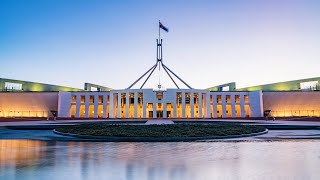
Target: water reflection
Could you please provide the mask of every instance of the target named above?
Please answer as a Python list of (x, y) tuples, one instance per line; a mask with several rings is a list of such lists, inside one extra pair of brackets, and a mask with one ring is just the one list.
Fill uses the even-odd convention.
[(0, 140), (0, 179), (63, 179), (72, 177), (72, 179), (149, 179), (153, 180), (160, 179), (320, 179), (319, 169), (320, 163), (320, 141), (282, 141), (260, 142), (240, 142), (234, 143), (230, 142), (186, 143), (117, 143), (83, 142), (67, 142), (20, 140)]
[(13, 166), (17, 166), (17, 168), (24, 167), (31, 165), (35, 162), (32, 161), (37, 161), (45, 156), (46, 151), (41, 151), (40, 148), (47, 145), (47, 143), (45, 142), (40, 141), (22, 140), (1, 140), (0, 143), (0, 166), (1, 168)]

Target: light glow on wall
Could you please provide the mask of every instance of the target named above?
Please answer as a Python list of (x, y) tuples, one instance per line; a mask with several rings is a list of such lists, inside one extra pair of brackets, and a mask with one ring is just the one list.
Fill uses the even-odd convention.
[(300, 89), (305, 90), (310, 89), (308, 90), (312, 90), (317, 89), (317, 88), (319, 85), (318, 81), (311, 81), (307, 82), (301, 82), (300, 85)]
[(48, 93), (50, 92), (31, 92), (26, 93), (26, 92), (22, 93), (18, 92), (14, 93), (10, 92), (11, 93), (1, 93), (0, 104), (0, 117), (48, 117), (52, 116), (51, 111), (58, 111), (58, 93), (54, 92)]
[(8, 90), (18, 90), (18, 91), (22, 90), (22, 84), (18, 83), (5, 82), (5, 89)]

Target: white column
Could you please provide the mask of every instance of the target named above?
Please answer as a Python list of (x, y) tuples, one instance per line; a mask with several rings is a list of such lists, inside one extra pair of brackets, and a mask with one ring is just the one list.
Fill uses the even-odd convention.
[(218, 117), (217, 112), (217, 96), (214, 94), (212, 94), (213, 102), (213, 117), (216, 118)]
[[(173, 118), (177, 118), (177, 103), (175, 102), (173, 102)], [(176, 100), (176, 99), (175, 98), (175, 100)]]
[(190, 106), (191, 114), (191, 118), (194, 118), (194, 92), (190, 92)]
[(107, 96), (109, 95), (103, 95), (103, 118), (106, 118), (107, 116)]
[(124, 117), (129, 118), (129, 100), (130, 100), (129, 96), (129, 92), (126, 92), (126, 107), (125, 105), (126, 112), (126, 116)]
[(165, 101), (164, 103), (163, 101), (163, 118), (167, 118), (167, 113), (166, 106), (167, 106)]
[[(146, 102), (143, 96), (143, 118), (146, 118)], [(145, 94), (144, 93), (144, 95), (145, 95)]]
[(231, 104), (232, 118), (235, 118), (236, 116), (236, 112), (235, 103), (236, 105), (235, 100), (235, 94), (233, 94), (232, 93), (231, 97), (230, 101), (231, 99)]
[(250, 117), (263, 117), (263, 104), (262, 91), (260, 90), (251, 92), (248, 93), (249, 97), (250, 113)]
[(222, 95), (221, 96), (222, 100), (221, 98), (222, 102), (222, 117), (225, 118), (226, 118), (226, 95), (224, 94)]
[(113, 92), (111, 91), (110, 90), (110, 95), (109, 110), (109, 118), (115, 118), (115, 114), (114, 109), (115, 104), (113, 103), (115, 103), (114, 100)]
[[(58, 117), (70, 117), (71, 102), (72, 96), (71, 97), (71, 92), (66, 92), (60, 91), (58, 94)], [(10, 114), (14, 115), (15, 113), (14, 111), (10, 113)], [(44, 111), (43, 114), (44, 116)]]
[(210, 110), (211, 106), (210, 105), (210, 92), (207, 92), (205, 97), (206, 99), (206, 114), (205, 118), (210, 118), (211, 117)]
[(118, 113), (117, 111), (118, 115), (118, 118), (122, 118), (121, 115), (121, 92), (119, 92), (118, 95)]
[(136, 92), (134, 92), (134, 118), (138, 118), (137, 117), (138, 112), (137, 114), (138, 107), (138, 93)]
[(97, 118), (98, 116), (98, 100), (99, 100), (97, 95), (94, 95), (94, 118)]
[(245, 109), (244, 104), (245, 106), (244, 98), (244, 94), (240, 94), (240, 107), (241, 111), (240, 115), (241, 117), (245, 117)]
[(81, 97), (82, 96), (78, 95), (76, 97), (76, 113), (75, 117), (78, 118), (80, 117), (80, 111), (81, 101)]
[(199, 92), (199, 118), (202, 118), (202, 106), (203, 108), (202, 103), (202, 92)]
[(90, 96), (89, 95), (85, 95), (85, 118), (88, 118), (89, 116), (89, 102), (90, 98), (89, 100)]
[(156, 108), (157, 104), (158, 103), (153, 103), (153, 118), (157, 118)]
[(182, 92), (182, 118), (185, 118), (186, 116), (186, 109), (185, 96), (185, 92)]

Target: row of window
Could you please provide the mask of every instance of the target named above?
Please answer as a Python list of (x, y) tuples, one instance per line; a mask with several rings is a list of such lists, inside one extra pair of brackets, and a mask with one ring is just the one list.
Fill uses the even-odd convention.
[[(86, 96), (82, 95), (80, 97), (80, 103), (85, 103), (86, 101)], [(95, 96), (91, 95), (89, 97), (89, 103), (94, 103), (95, 101)], [(104, 101), (104, 99), (102, 95), (99, 95), (98, 98), (98, 103), (103, 103)], [(72, 96), (72, 100), (71, 101), (72, 103), (76, 103), (77, 101), (77, 96), (73, 95), (75, 96)], [(107, 102), (111, 101), (110, 100), (110, 96), (108, 94), (107, 98)]]
[[(218, 103), (222, 103), (222, 95), (217, 95), (216, 98), (216, 102)], [(231, 95), (226, 95), (225, 98), (225, 102), (227, 103), (231, 103)], [(235, 95), (234, 102), (236, 103), (240, 103), (240, 95)], [(244, 95), (244, 101), (245, 103), (249, 103), (249, 97), (248, 95)], [(210, 95), (210, 102), (213, 103), (213, 97), (214, 96)]]
[[(182, 93), (177, 93), (177, 104), (181, 104), (182, 102)], [(190, 104), (190, 94), (188, 93), (186, 93), (185, 103), (188, 104)], [(194, 103), (197, 104), (199, 103), (198, 93), (194, 93)], [(216, 102), (218, 103), (222, 103), (222, 95), (217, 95), (216, 98)], [(231, 103), (231, 95), (226, 95), (225, 98), (225, 102), (227, 103)], [(240, 103), (240, 95), (235, 95), (234, 102), (236, 103)], [(86, 101), (86, 96), (82, 95), (80, 97), (80, 103), (85, 103)], [(95, 96), (91, 95), (89, 97), (89, 103), (94, 103), (95, 101)], [(98, 98), (98, 103), (103, 103), (104, 101), (104, 99), (102, 95), (99, 95)], [(126, 104), (126, 100), (125, 96), (121, 98), (121, 105)], [(247, 103), (249, 102), (249, 98), (248, 95), (244, 95), (244, 102)], [(72, 100), (71, 101), (72, 103), (76, 103), (77, 99), (77, 96), (72, 96)], [(134, 104), (134, 98), (130, 96), (129, 101), (130, 104)], [(142, 104), (143, 99), (141, 98), (143, 97), (138, 97), (138, 104)], [(157, 98), (158, 100), (162, 100), (163, 96), (161, 93), (161, 95), (157, 94)], [(211, 95), (210, 95), (210, 101), (212, 104), (213, 100), (213, 96)], [(111, 101), (110, 100), (110, 96), (108, 94), (107, 98), (107, 102)], [(204, 98), (205, 94), (202, 94), (202, 98)]]

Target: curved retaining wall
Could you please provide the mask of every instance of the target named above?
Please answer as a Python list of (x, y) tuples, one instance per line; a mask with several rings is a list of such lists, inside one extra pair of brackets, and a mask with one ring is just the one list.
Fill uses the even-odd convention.
[(256, 136), (268, 133), (268, 129), (265, 129), (265, 131), (256, 133), (248, 134), (237, 135), (223, 136), (217, 136), (197, 137), (165, 137), (161, 138), (155, 137), (119, 137), (101, 136), (97, 136), (83, 135), (67, 133), (60, 132), (55, 129), (52, 131), (57, 134), (65, 136), (69, 136), (85, 140), (103, 141), (108, 142), (182, 142), (201, 140), (218, 139), (240, 138), (247, 137)]

